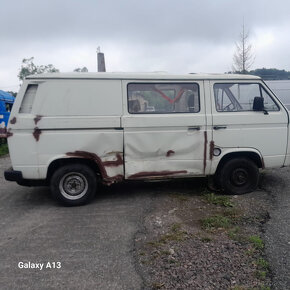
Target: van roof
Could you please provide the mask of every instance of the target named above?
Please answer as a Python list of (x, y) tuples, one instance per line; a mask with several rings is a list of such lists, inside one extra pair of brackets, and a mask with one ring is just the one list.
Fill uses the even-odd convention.
[(84, 73), (75, 72), (73, 73), (49, 73), (33, 75), (27, 76), (26, 79), (120, 79), (141, 80), (145, 79), (152, 80), (170, 80), (174, 79), (179, 80), (215, 80), (236, 80), (234, 79), (243, 80), (255, 80), (260, 79), (260, 77), (251, 75), (235, 74), (182, 74), (158, 73), (160, 72), (152, 73), (122, 73), (118, 72), (116, 73), (106, 72)]

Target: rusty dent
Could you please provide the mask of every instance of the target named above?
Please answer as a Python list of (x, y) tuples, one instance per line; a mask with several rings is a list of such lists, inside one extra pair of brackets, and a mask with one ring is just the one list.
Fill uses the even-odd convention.
[(133, 179), (155, 177), (161, 177), (173, 175), (180, 174), (185, 174), (188, 172), (185, 170), (181, 170), (183, 171), (163, 171), (155, 172), (157, 171), (147, 172), (140, 172), (129, 176), (128, 179)]
[(124, 178), (124, 176), (120, 174), (111, 177), (109, 176), (108, 175), (105, 167), (117, 167), (121, 165), (123, 165), (123, 159), (120, 153), (116, 154), (116, 158), (118, 158), (114, 161), (102, 161), (100, 157), (96, 154), (85, 151), (76, 151), (74, 152), (70, 152), (66, 153), (67, 156), (87, 159), (93, 161), (98, 165), (101, 175), (103, 179), (103, 183), (107, 184), (108, 185), (113, 184), (111, 183), (122, 181)]
[(169, 150), (168, 152), (167, 150), (166, 157), (169, 157), (173, 154), (175, 154), (175, 151), (171, 150)]
[(10, 124), (15, 124), (17, 120), (16, 117), (14, 117), (10, 120)]
[(33, 119), (36, 126), (37, 124), (40, 120), (41, 120), (43, 116), (41, 115), (36, 115), (34, 119)]
[(39, 141), (40, 136), (42, 132), (41, 129), (40, 129), (37, 127), (35, 127), (33, 133), (33, 135), (36, 141)]
[(207, 142), (208, 144), (207, 135), (207, 131), (204, 131), (204, 149), (203, 164), (203, 172), (205, 173), (206, 166), (207, 152)]
[(211, 142), (210, 140), (210, 144), (209, 148), (210, 146), (209, 152), (210, 160), (212, 160), (214, 155), (214, 147), (215, 145), (213, 139)]

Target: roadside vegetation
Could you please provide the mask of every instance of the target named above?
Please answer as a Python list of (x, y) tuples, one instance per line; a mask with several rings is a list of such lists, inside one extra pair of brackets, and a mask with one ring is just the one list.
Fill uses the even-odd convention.
[(9, 153), (8, 149), (8, 145), (6, 144), (0, 144), (0, 156), (7, 155)]

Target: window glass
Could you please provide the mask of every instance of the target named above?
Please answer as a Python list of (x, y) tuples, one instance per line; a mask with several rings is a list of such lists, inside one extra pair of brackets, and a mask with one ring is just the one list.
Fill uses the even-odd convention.
[(38, 86), (39, 85), (28, 85), (27, 89), (23, 98), (21, 106), (19, 112), (22, 113), (31, 113), (32, 109), (32, 107), (35, 97)]
[(199, 95), (199, 88), (197, 84), (180, 83), (170, 84), (163, 83), (141, 84), (133, 83), (128, 85), (128, 109), (129, 113), (137, 114), (140, 113), (142, 114), (147, 113), (188, 113), (192, 112), (195, 113), (199, 112), (200, 108)]
[(264, 105), (266, 110), (280, 110), (270, 96), (268, 95), (264, 89), (260, 90), (260, 84), (231, 83), (227, 84), (223, 83), (224, 84), (214, 84), (214, 94), (215, 98), (216, 108), (218, 112), (239, 111), (252, 111), (253, 107), (254, 97), (261, 97), (261, 90), (262, 92), (262, 97), (264, 97)]
[(264, 99), (264, 108), (268, 111), (279, 111), (279, 108), (270, 96), (264, 89), (263, 87), (262, 89), (262, 95)]

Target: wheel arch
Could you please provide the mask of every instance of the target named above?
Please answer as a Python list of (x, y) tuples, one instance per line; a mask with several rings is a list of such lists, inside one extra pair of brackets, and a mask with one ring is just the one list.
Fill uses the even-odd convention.
[(92, 160), (87, 159), (83, 158), (79, 158), (75, 157), (77, 158), (59, 158), (52, 161), (49, 165), (47, 171), (47, 181), (50, 182), (52, 176), (55, 171), (59, 168), (65, 165), (72, 164), (77, 164), (75, 163), (87, 165), (89, 167), (99, 176), (101, 176), (101, 172), (97, 164), (97, 163)]
[(226, 162), (234, 158), (240, 158), (242, 157), (247, 158), (251, 160), (256, 164), (258, 168), (260, 168), (264, 169), (265, 167), (264, 163), (263, 158), (258, 152), (254, 151), (245, 151), (230, 152), (225, 154), (221, 159), (218, 164), (216, 169), (215, 173), (218, 173)]

